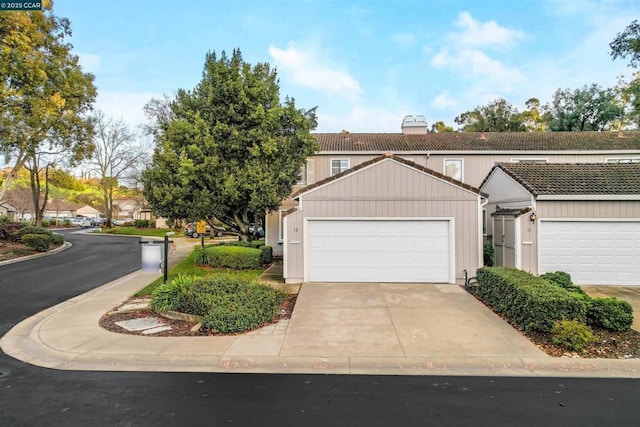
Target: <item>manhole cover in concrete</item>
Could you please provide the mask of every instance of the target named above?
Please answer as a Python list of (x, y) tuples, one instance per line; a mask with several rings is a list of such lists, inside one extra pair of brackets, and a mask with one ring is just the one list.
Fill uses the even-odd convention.
[(119, 326), (129, 331), (139, 331), (159, 327), (165, 325), (156, 319), (151, 317), (147, 317), (143, 318), (114, 322)]

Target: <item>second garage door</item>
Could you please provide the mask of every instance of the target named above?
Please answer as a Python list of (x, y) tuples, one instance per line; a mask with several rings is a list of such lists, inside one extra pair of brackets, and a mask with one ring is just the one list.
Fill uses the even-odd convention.
[(571, 274), (573, 281), (578, 284), (625, 285), (640, 285), (640, 222), (610, 221), (542, 221), (540, 227), (540, 272), (564, 271)]
[(308, 220), (308, 280), (312, 282), (383, 282), (450, 283), (451, 279), (450, 221), (446, 220)]

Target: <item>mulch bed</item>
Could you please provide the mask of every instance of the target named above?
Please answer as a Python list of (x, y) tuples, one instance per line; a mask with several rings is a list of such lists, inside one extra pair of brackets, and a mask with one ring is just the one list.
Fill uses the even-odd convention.
[[(154, 318), (166, 325), (171, 326), (172, 329), (153, 334), (147, 336), (159, 337), (198, 336), (207, 336), (238, 335), (236, 334), (226, 334), (214, 333), (206, 329), (202, 328), (197, 332), (190, 332), (195, 323), (178, 320), (167, 319), (154, 311), (148, 310), (142, 310), (138, 311), (121, 313), (113, 312), (103, 315), (99, 321), (99, 325), (103, 328), (112, 332), (135, 335), (145, 335), (140, 331), (129, 331), (116, 324), (117, 322), (147, 317)], [(297, 299), (297, 295), (290, 295), (280, 306), (277, 314), (272, 321), (264, 324), (259, 327), (263, 327), (277, 322), (282, 319), (289, 319), (293, 311)]]
[(3, 261), (18, 258), (37, 253), (36, 251), (30, 248), (24, 244), (19, 242), (14, 242), (7, 240), (0, 240), (0, 261)]
[[(536, 346), (550, 355), (556, 357), (600, 358), (605, 359), (621, 359), (640, 358), (640, 332), (632, 329), (624, 332), (617, 332), (595, 327), (591, 327), (594, 337), (594, 343), (580, 352), (571, 352), (556, 344), (552, 340), (553, 334), (535, 331), (528, 332), (521, 329), (499, 313), (495, 313), (523, 335), (533, 342)], [(472, 293), (471, 294), (493, 311), (492, 307), (476, 295)]]

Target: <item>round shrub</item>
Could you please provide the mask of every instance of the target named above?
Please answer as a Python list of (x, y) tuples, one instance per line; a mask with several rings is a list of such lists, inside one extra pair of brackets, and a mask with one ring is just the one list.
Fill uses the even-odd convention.
[(20, 240), (21, 240), (24, 235), (29, 234), (36, 234), (49, 235), (49, 237), (52, 233), (50, 231), (40, 227), (28, 225), (28, 226), (23, 227), (19, 230), (17, 232), (15, 235), (19, 241)]
[(51, 243), (51, 236), (47, 234), (26, 234), (21, 237), (21, 241), (31, 248), (39, 252), (44, 252), (48, 251)]
[(183, 296), (188, 287), (192, 285), (194, 280), (193, 277), (189, 276), (178, 275), (178, 276), (155, 288), (152, 294), (151, 307), (157, 311), (166, 311), (168, 310), (181, 311), (184, 297)]
[(575, 351), (580, 351), (593, 342), (594, 338), (591, 329), (586, 325), (574, 320), (563, 320), (555, 323), (552, 330), (553, 336), (552, 341), (568, 350)]
[(633, 321), (633, 310), (630, 304), (625, 301), (612, 297), (610, 298), (594, 298), (591, 302), (587, 314), (587, 323), (590, 325), (614, 331), (625, 331), (629, 330)]
[(272, 320), (276, 316), (279, 305), (284, 299), (285, 295), (266, 285), (254, 284), (248, 284), (237, 292), (230, 294), (222, 294), (215, 304), (203, 317), (203, 326), (216, 333), (235, 333), (253, 329)]
[(202, 278), (183, 278), (179, 281), (172, 281), (160, 286), (153, 292), (152, 307), (157, 310), (174, 310), (203, 317), (203, 326), (216, 333), (231, 333), (240, 332), (255, 328), (270, 321), (276, 316), (279, 306), (286, 297), (285, 293), (265, 285), (252, 282), (247, 282), (236, 276), (228, 274), (223, 274)]
[(61, 234), (56, 233), (52, 233), (51, 236), (51, 243), (57, 246), (64, 244), (64, 236)]

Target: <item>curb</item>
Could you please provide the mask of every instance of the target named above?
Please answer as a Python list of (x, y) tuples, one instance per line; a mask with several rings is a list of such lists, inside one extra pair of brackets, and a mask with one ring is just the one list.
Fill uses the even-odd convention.
[(73, 245), (69, 242), (65, 241), (63, 245), (59, 247), (52, 250), (46, 252), (17, 258), (4, 261), (0, 261), (0, 266), (2, 266), (16, 263), (29, 260), (51, 255), (61, 252), (71, 247)]

